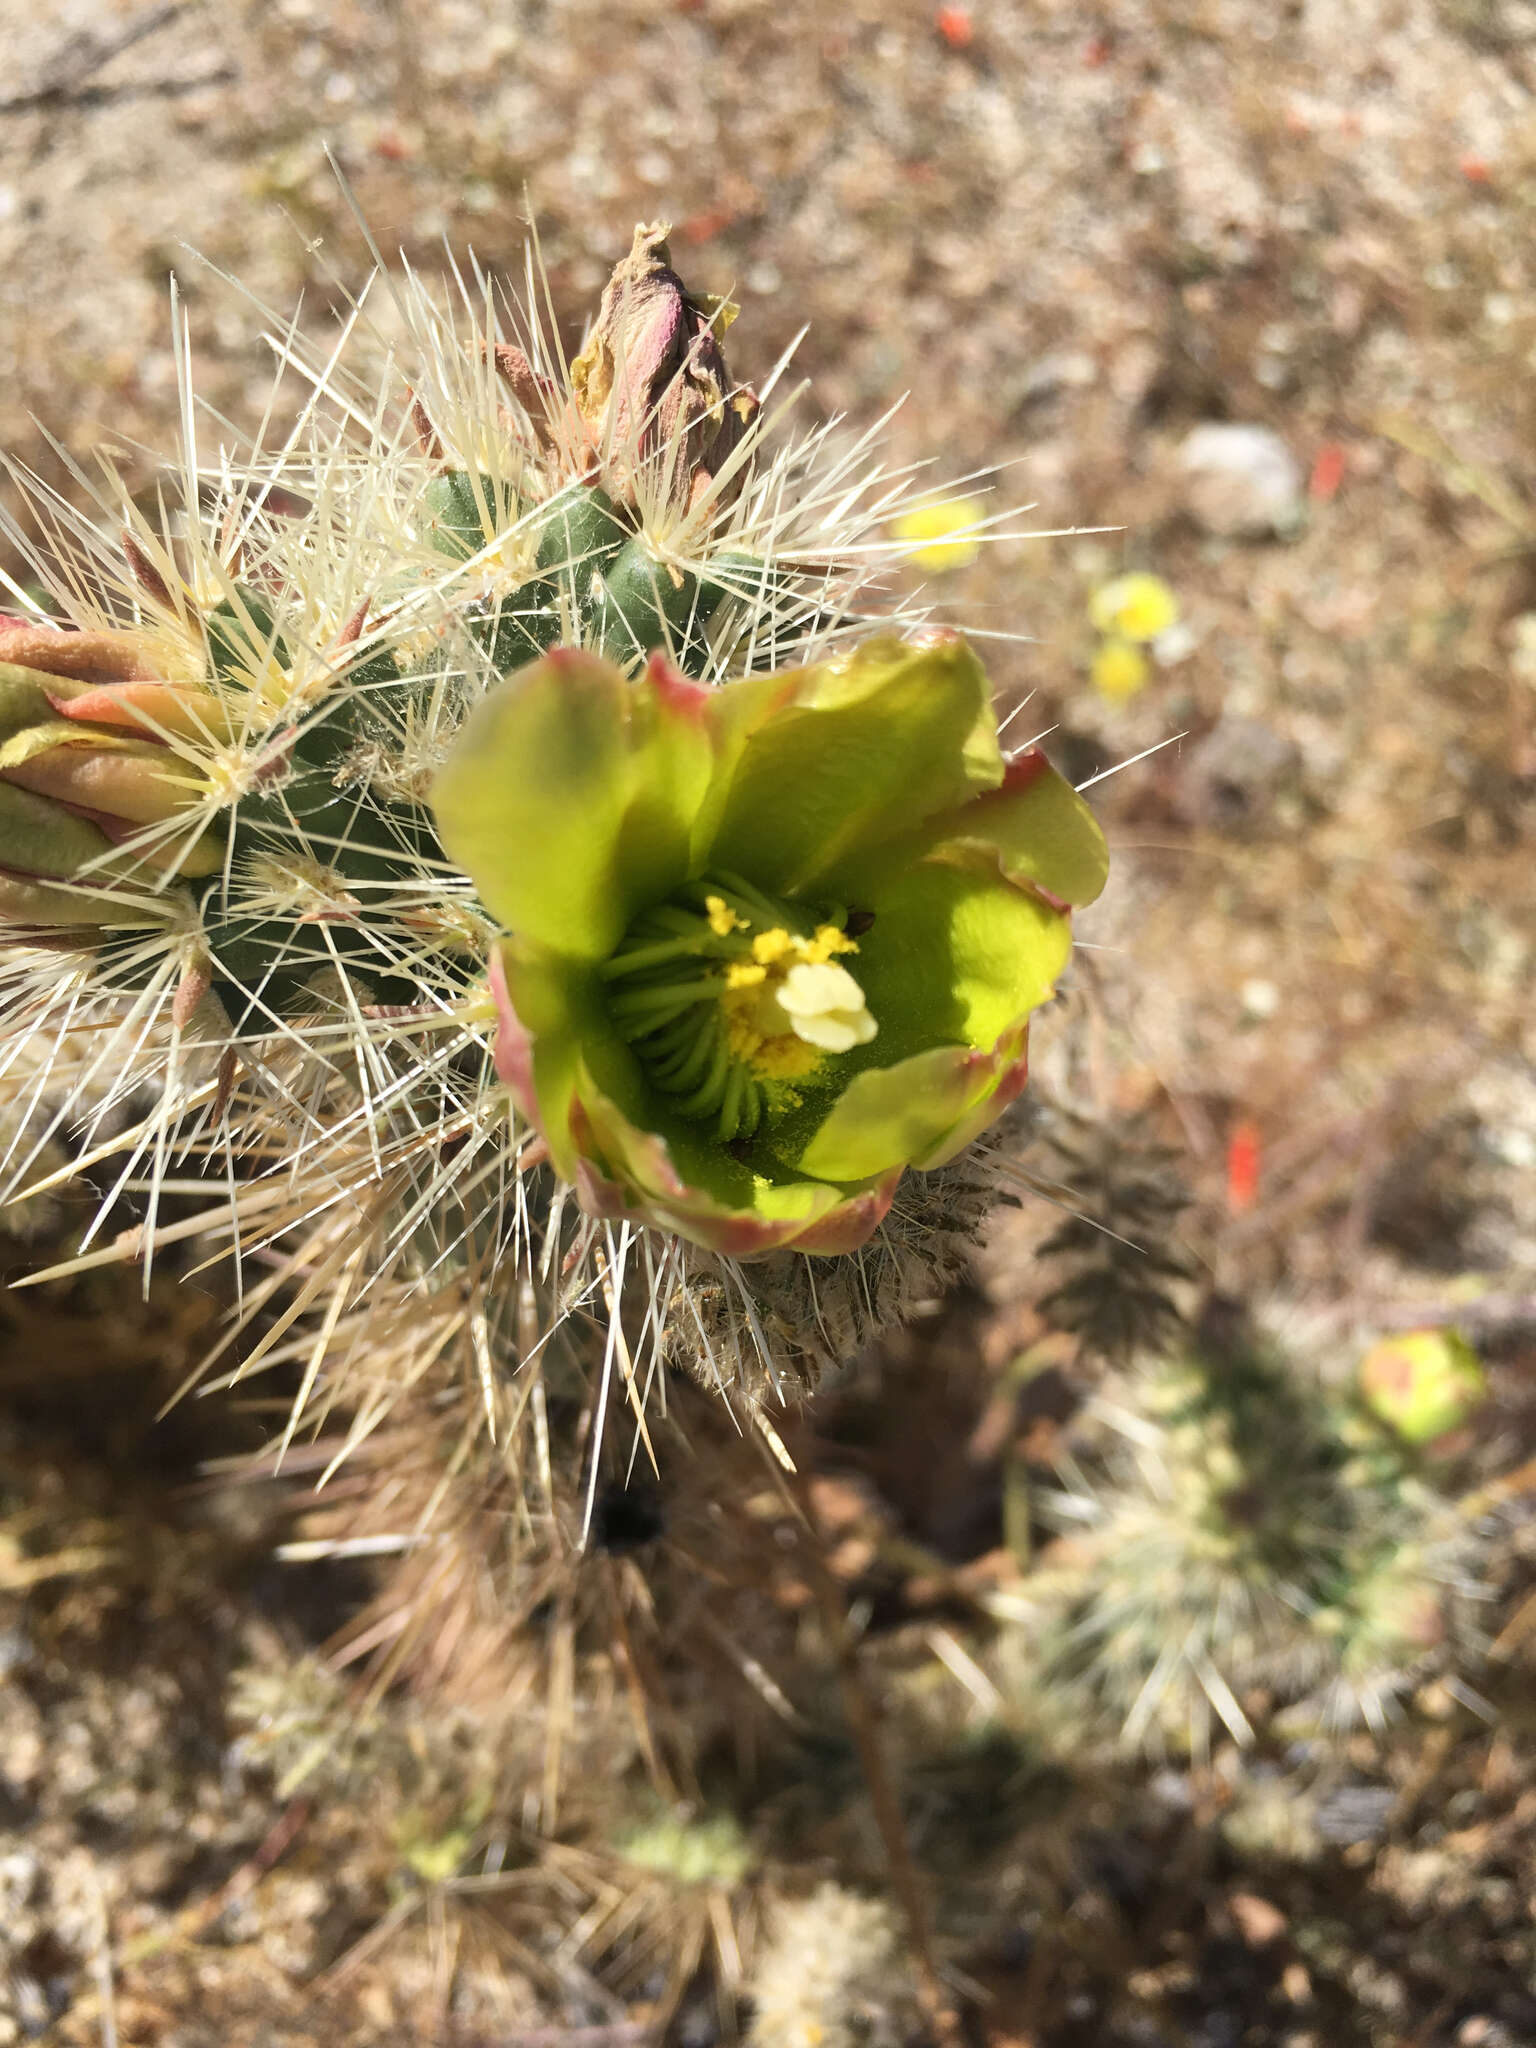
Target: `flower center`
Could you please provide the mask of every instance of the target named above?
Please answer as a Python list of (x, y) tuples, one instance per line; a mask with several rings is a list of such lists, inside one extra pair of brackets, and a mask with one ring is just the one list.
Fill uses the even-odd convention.
[(716, 874), (694, 881), (637, 918), (604, 968), (611, 1016), (650, 1080), (686, 1118), (713, 1122), (722, 1140), (749, 1139), (772, 1111), (792, 1109), (802, 1100), (796, 1085), (819, 1075), (831, 1059), (873, 1039), (877, 1028), (858, 983), (841, 960), (859, 949), (850, 931), (861, 915), (826, 906), (816, 917), (804, 907), (769, 897), (734, 875)]

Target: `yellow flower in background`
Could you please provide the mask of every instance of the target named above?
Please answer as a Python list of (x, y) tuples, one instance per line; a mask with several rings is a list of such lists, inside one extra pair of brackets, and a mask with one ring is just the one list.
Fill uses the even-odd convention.
[(1150, 667), (1146, 655), (1131, 639), (1116, 635), (1103, 639), (1095, 653), (1090, 670), (1090, 679), (1101, 695), (1112, 703), (1124, 703), (1140, 692), (1150, 677)]
[(923, 543), (913, 549), (910, 559), (924, 569), (938, 571), (956, 570), (971, 565), (980, 553), (978, 531), (985, 517), (983, 504), (971, 498), (953, 498), (934, 501), (911, 509), (892, 522), (893, 537), (906, 544)]
[(1180, 611), (1177, 596), (1166, 582), (1148, 572), (1130, 572), (1100, 586), (1090, 598), (1090, 619), (1099, 632), (1137, 643), (1151, 643), (1178, 622)]

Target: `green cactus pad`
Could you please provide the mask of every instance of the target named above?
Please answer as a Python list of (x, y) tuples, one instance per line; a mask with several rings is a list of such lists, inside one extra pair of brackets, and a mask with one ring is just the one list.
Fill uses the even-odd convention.
[[(465, 470), (451, 470), (432, 478), (422, 493), (421, 508), (426, 539), (437, 552), (454, 560), (465, 560), (479, 552), (501, 527), (499, 514), (504, 493), (499, 493), (493, 478), (482, 474), (474, 478)], [(493, 523), (487, 531), (487, 514)]]
[(285, 669), (291, 658), (284, 638), (276, 632), (273, 612), (263, 599), (254, 592), (240, 588), (231, 599), (222, 600), (208, 612), (205, 624), (211, 667), (222, 681), (239, 684), (267, 667), (270, 662)]
[(582, 487), (557, 500), (542, 526), (536, 552), (537, 567), (549, 575), (569, 571), (578, 593), (586, 593), (593, 572), (601, 572), (623, 544), (628, 533), (611, 498), (598, 487)]
[(627, 665), (661, 647), (669, 650), (686, 673), (694, 672), (694, 664), (683, 658), (686, 652), (702, 652), (707, 614), (703, 611), (700, 584), (692, 573), (672, 569), (653, 555), (642, 539), (634, 538), (620, 550), (595, 587), (590, 626), (593, 639), (607, 656)]
[[(310, 856), (332, 869), (339, 890), (352, 897), (357, 908), (344, 918), (299, 925), (291, 909), (263, 918), (228, 914), (222, 878), (204, 894), (200, 906), (216, 987), (237, 1033), (260, 1035), (304, 1005), (303, 986), (326, 965), (358, 972), (370, 987), (369, 1001), (407, 1003), (420, 998), (419, 984), (392, 973), (393, 955), (380, 937), (394, 922), (387, 908), (406, 868), (440, 859), (436, 840), (422, 811), (368, 800), (340, 765), (358, 742), (367, 701), (348, 689), (295, 736), (286, 773), (240, 803), (230, 867), (246, 872), (259, 861)], [(384, 681), (397, 673), (388, 656), (376, 656), (353, 675), (379, 670)]]
[(563, 622), (556, 585), (537, 577), (494, 603), (470, 608), (465, 621), (472, 638), (481, 646), (500, 675), (505, 675), (540, 657), (560, 640)]

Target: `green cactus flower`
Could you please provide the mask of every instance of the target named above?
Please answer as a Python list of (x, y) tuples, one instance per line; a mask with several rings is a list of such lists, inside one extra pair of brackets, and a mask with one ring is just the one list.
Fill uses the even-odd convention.
[(787, 1246), (826, 1255), (858, 1248), (881, 1222), (904, 1170), (940, 1166), (989, 1125), (1025, 1084), (1028, 1017), (1051, 993), (1070, 951), (1069, 906), (1097, 896), (1108, 866), (1103, 838), (1087, 807), (1036, 751), (1005, 761), (981, 664), (955, 635), (915, 643), (886, 639), (811, 667), (709, 687), (689, 683), (659, 655), (634, 682), (598, 656), (562, 648), (496, 687), (468, 721), (431, 793), (443, 844), (504, 930), (492, 961), (499, 1072), (591, 1213), (657, 1225), (739, 1257)]

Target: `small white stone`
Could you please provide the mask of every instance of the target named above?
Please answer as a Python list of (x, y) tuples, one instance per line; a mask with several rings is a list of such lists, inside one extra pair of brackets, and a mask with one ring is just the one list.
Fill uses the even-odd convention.
[(1526, 612), (1517, 616), (1511, 623), (1509, 630), (1511, 645), (1511, 665), (1514, 672), (1523, 682), (1536, 686), (1536, 612)]
[(1238, 423), (1206, 422), (1193, 429), (1182, 445), (1179, 459), (1186, 478), (1186, 501), (1191, 514), (1210, 533), (1224, 537), (1260, 537), (1291, 532), (1302, 520), (1302, 477), (1300, 467), (1282, 439), (1269, 428)]
[(1160, 668), (1171, 668), (1189, 657), (1194, 651), (1198, 643), (1196, 632), (1187, 621), (1180, 620), (1157, 636), (1151, 645), (1152, 657)]
[(1240, 999), (1244, 1014), (1256, 1020), (1266, 1020), (1275, 1015), (1280, 1006), (1281, 992), (1275, 983), (1262, 978), (1250, 978), (1243, 983), (1240, 990)]
[(1521, 1129), (1507, 1129), (1493, 1133), (1489, 1144), (1495, 1154), (1506, 1164), (1522, 1169), (1536, 1168), (1536, 1135)]

